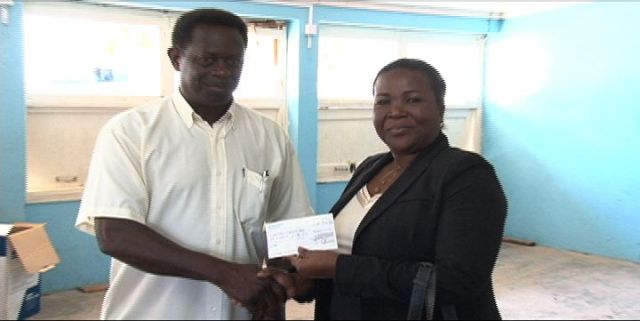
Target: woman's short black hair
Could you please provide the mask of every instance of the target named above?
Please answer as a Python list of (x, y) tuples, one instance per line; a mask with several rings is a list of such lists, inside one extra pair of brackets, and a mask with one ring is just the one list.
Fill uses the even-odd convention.
[(382, 73), (395, 69), (405, 69), (419, 71), (426, 75), (428, 79), (430, 79), (432, 90), (437, 101), (443, 113), (445, 108), (444, 99), (446, 91), (446, 84), (439, 71), (434, 67), (428, 63), (419, 59), (401, 58), (390, 63), (385, 66), (379, 71), (374, 80), (373, 84), (375, 92), (375, 84)]
[(237, 30), (242, 35), (245, 47), (246, 48), (248, 41), (248, 29), (246, 23), (238, 16), (230, 12), (222, 10), (210, 8), (206, 8), (204, 9), (198, 9), (187, 12), (181, 15), (178, 19), (174, 27), (172, 34), (172, 47), (180, 49), (184, 49), (191, 41), (193, 32), (196, 27), (200, 25), (212, 25), (229, 27)]

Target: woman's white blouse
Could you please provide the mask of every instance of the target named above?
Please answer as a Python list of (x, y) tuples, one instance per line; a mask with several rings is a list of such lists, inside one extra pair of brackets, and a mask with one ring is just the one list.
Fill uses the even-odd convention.
[(355, 234), (358, 227), (367, 213), (376, 202), (382, 194), (370, 195), (366, 185), (350, 200), (350, 201), (339, 213), (336, 217), (335, 222), (338, 245), (338, 252), (342, 254), (351, 254)]

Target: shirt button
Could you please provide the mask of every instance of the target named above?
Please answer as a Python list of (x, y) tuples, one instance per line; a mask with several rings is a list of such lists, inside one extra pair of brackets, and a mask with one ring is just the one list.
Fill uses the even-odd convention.
[(216, 170), (215, 172), (215, 176), (221, 176), (221, 171)]
[(216, 307), (212, 307), (211, 310), (212, 312), (216, 312), (217, 310), (217, 308)]
[(220, 245), (221, 244), (221, 240), (219, 239), (217, 239), (215, 243), (217, 244), (215, 245)]

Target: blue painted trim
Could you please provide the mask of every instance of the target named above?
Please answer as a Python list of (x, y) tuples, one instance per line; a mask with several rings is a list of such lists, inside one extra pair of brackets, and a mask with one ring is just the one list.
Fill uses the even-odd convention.
[(157, 1), (135, 0), (129, 0), (124, 2), (136, 7), (184, 11), (201, 8), (216, 8), (229, 11), (243, 17), (274, 19), (282, 20), (301, 19), (306, 19), (307, 15), (307, 11), (304, 7), (290, 6), (275, 4), (258, 3), (251, 1), (244, 0), (232, 1)]
[(288, 30), (288, 53), (287, 100), (289, 116), (289, 133), (293, 143), (296, 147), (305, 178), (308, 194), (315, 209), (316, 203), (317, 153), (318, 100), (316, 86), (309, 84), (315, 84), (317, 77), (318, 55), (317, 41), (314, 37), (311, 48), (307, 48), (307, 39), (303, 31), (306, 20), (295, 20), (290, 22)]
[(22, 21), (22, 12), (23, 4), (18, 0), (10, 9), (10, 24), (0, 24), (0, 223), (7, 223), (25, 220), (24, 206), (26, 195), (25, 189), (26, 183), (26, 111), (24, 87), (24, 73)]
[(396, 29), (426, 30), (473, 33), (479, 33), (483, 34), (490, 31), (494, 28), (492, 24), (488, 19), (482, 18), (477, 18), (429, 15), (402, 12), (395, 12), (376, 10), (345, 8), (341, 8), (325, 6), (317, 6), (316, 11), (317, 21), (324, 24), (350, 25)]

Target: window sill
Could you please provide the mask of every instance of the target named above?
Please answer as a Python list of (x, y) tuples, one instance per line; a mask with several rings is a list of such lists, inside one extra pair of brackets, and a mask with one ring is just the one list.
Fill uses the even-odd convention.
[(59, 202), (80, 201), (84, 188), (85, 187), (80, 186), (53, 190), (47, 190), (27, 191), (27, 204), (31, 204), (50, 203)]
[(342, 183), (348, 183), (351, 178), (351, 176), (345, 176), (343, 177), (339, 176), (335, 176), (337, 177), (332, 177), (318, 178), (317, 183), (318, 184), (323, 184)]

